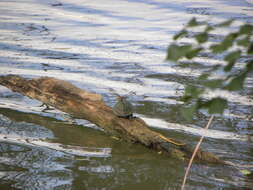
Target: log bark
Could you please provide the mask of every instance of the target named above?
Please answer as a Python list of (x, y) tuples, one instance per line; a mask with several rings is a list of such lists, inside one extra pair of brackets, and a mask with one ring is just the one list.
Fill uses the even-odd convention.
[[(20, 93), (31, 98), (36, 99), (46, 104), (54, 107), (60, 110), (70, 114), (74, 117), (77, 118), (85, 119), (104, 129), (104, 131), (111, 135), (115, 136), (126, 141), (134, 143), (139, 143), (162, 154), (184, 160), (189, 159), (192, 153), (193, 148), (183, 143), (164, 136), (157, 132), (151, 130), (143, 120), (139, 118), (128, 119), (120, 118), (113, 114), (111, 107), (107, 106), (103, 100), (101, 95), (89, 92), (76, 87), (68, 82), (54, 78), (48, 77), (43, 77), (35, 79), (26, 79), (17, 75), (8, 75), (6, 76), (0, 76), (0, 84), (12, 90), (12, 91)], [(225, 164), (225, 162), (213, 154), (212, 153), (199, 150), (196, 156), (196, 160), (212, 163), (218, 163)]]

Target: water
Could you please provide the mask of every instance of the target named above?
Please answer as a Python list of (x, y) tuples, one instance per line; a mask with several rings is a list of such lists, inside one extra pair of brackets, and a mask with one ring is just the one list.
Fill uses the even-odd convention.
[[(136, 109), (136, 114), (145, 120), (153, 129), (175, 138), (180, 139), (189, 144), (195, 145), (200, 136), (204, 132), (200, 129), (207, 123), (208, 115), (203, 111), (190, 123), (184, 120), (178, 111), (182, 103), (179, 98), (183, 93), (184, 85), (196, 82), (196, 77), (211, 64), (220, 63), (219, 57), (202, 56), (197, 59), (197, 63), (191, 64), (189, 68), (182, 68), (164, 61), (167, 47), (173, 35), (193, 16), (216, 23), (228, 18), (235, 18), (237, 26), (243, 22), (253, 22), (253, 2), (249, 0), (184, 1), (148, 0), (96, 0), (92, 1), (70, 0), (55, 1), (51, 0), (16, 0), (8, 1), (0, 0), (0, 75), (17, 74), (31, 78), (43, 76), (50, 76), (66, 80), (81, 88), (102, 94), (106, 103), (111, 106), (115, 103), (114, 92), (125, 95), (131, 92), (135, 94), (130, 97)], [(100, 190), (113, 189), (122, 190), (157, 189), (162, 190), (179, 189), (183, 177), (186, 164), (160, 155), (139, 145), (126, 143), (109, 136), (92, 124), (83, 120), (75, 120), (76, 124), (68, 123), (68, 115), (57, 110), (45, 111), (40, 102), (28, 98), (0, 86), (0, 189), (76, 189)], [(253, 164), (252, 138), (253, 134), (252, 78), (248, 79), (245, 92), (229, 94), (221, 93), (229, 99), (229, 107), (224, 116), (216, 118), (202, 145), (203, 149), (214, 153), (226, 160), (241, 164)], [(203, 164), (194, 164), (187, 185), (187, 189), (253, 189), (252, 177), (248, 177), (231, 167)], [(216, 40), (228, 31), (221, 31), (212, 38)]]

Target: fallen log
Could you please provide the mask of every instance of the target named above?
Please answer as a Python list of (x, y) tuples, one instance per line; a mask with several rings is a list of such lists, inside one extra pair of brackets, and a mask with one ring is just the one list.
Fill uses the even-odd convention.
[[(46, 104), (54, 107), (60, 110), (70, 114), (74, 117), (77, 118), (85, 119), (104, 129), (105, 132), (124, 140), (134, 143), (139, 143), (160, 153), (183, 160), (189, 159), (192, 153), (193, 148), (183, 143), (164, 136), (157, 132), (151, 130), (143, 120), (139, 118), (128, 119), (120, 118), (113, 114), (112, 108), (106, 105), (101, 95), (85, 91), (75, 86), (68, 82), (54, 78), (48, 77), (43, 77), (35, 79), (26, 79), (17, 75), (9, 75), (5, 76), (0, 76), (0, 84), (12, 90), (12, 91), (20, 93), (31, 98), (36, 99)], [(196, 156), (196, 160), (212, 163), (218, 163), (225, 164), (226, 162), (220, 159), (212, 153), (199, 150)]]

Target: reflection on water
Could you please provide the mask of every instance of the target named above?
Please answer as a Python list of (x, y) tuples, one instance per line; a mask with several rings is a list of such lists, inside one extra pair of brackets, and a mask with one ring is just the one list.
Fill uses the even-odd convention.
[(13, 181), (14, 187), (22, 189), (28, 189), (31, 187), (35, 187), (38, 189), (52, 189), (57, 186), (68, 184), (70, 185), (73, 180), (73, 172), (67, 168), (73, 164), (73, 158), (60, 152), (51, 151), (48, 149), (31, 148), (21, 147), (20, 149), (19, 145), (1, 143), (1, 168), (3, 168), (0, 175), (2, 180), (9, 181)]
[[(201, 71), (205, 71), (213, 64), (223, 64), (219, 57), (213, 57), (208, 54), (203, 54), (192, 63), (187, 63), (189, 67), (181, 67), (164, 61), (166, 49), (173, 35), (180, 30), (190, 17), (194, 16), (215, 23), (222, 21), (226, 18), (235, 18), (237, 26), (243, 21), (252, 22), (253, 3), (249, 0), (245, 1), (208, 0), (204, 1), (162, 0), (108, 0), (106, 4), (102, 1), (64, 0), (59, 1), (49, 0), (14, 0), (12, 1), (0, 1), (0, 75), (17, 74), (28, 77), (51, 76), (69, 81), (81, 88), (102, 94), (106, 103), (111, 106), (116, 100), (111, 93), (127, 94), (131, 91), (137, 94), (129, 97), (135, 106), (137, 114), (156, 130), (194, 145), (202, 133), (199, 129), (206, 124), (208, 117), (207, 113), (201, 111), (190, 123), (184, 120), (180, 114), (179, 109), (182, 104), (180, 98), (186, 84), (198, 83), (197, 78)], [(136, 144), (132, 145), (113, 139), (95, 126), (84, 120), (75, 120), (76, 124), (67, 123), (62, 115), (66, 115), (58, 110), (42, 111), (41, 102), (30, 99), (0, 86), (0, 189), (112, 189), (123, 190), (156, 189), (163, 190), (179, 188), (185, 165), (179, 161), (166, 158)], [(213, 152), (224, 159), (241, 164), (252, 164), (252, 146), (253, 124), (252, 115), (253, 111), (252, 90), (252, 76), (246, 83), (246, 91), (229, 94), (218, 92), (229, 99), (229, 108), (223, 117), (217, 116), (202, 146), (203, 149)], [(235, 168), (200, 164), (194, 164), (188, 184), (188, 189), (252, 189), (252, 179), (244, 176)], [(229, 31), (223, 30), (210, 36), (211, 40), (218, 41)]]
[[(139, 145), (132, 145), (108, 137), (101, 131), (86, 127), (68, 124), (63, 121), (58, 121), (53, 118), (41, 116), (29, 113), (24, 113), (4, 108), (0, 108), (1, 133), (7, 137), (6, 142), (0, 142), (0, 165), (1, 171), (0, 175), (2, 183), (16, 188), (27, 189), (31, 187), (38, 189), (81, 189), (85, 188), (90, 189), (138, 189), (142, 188), (151, 189), (159, 189), (178, 188), (184, 171), (183, 163), (179, 161), (169, 159), (146, 149)], [(232, 187), (245, 186), (249, 182), (235, 169), (229, 167), (201, 165), (194, 165), (192, 174), (189, 181), (193, 189), (199, 185), (199, 180), (203, 183), (205, 187), (214, 188), (218, 186)], [(13, 133), (18, 133), (18, 128), (27, 126), (26, 133), (21, 133), (20, 138), (46, 139), (44, 140), (50, 143), (60, 143), (72, 147), (74, 151), (77, 146), (88, 147), (101, 147), (112, 148), (113, 152), (112, 157), (105, 156), (99, 157), (93, 153), (80, 156), (75, 156), (64, 151), (42, 146), (31, 146), (28, 144), (23, 144), (18, 141), (14, 142), (8, 141)], [(230, 155), (226, 152), (220, 153), (216, 153), (222, 155), (227, 159), (236, 157), (236, 153)], [(240, 156), (245, 161), (251, 159), (249, 151)], [(215, 147), (216, 141), (209, 141), (206, 146)], [(215, 152), (222, 149), (220, 143), (216, 149), (211, 151)], [(230, 148), (236, 148), (237, 144), (230, 144)], [(9, 128), (9, 133), (5, 129)], [(223, 173), (226, 168), (226, 174)], [(205, 176), (209, 176), (207, 180)], [(227, 144), (223, 147), (226, 148)]]
[[(99, 158), (92, 153), (85, 156), (76, 156), (57, 150), (41, 146), (31, 146), (24, 144), (19, 144), (19, 141), (13, 143), (8, 141), (10, 134), (6, 133), (7, 138), (6, 142), (0, 142), (0, 154), (1, 180), (8, 182), (12, 182), (13, 187), (24, 189), (31, 187), (38, 189), (49, 189), (58, 188), (71, 189), (88, 187), (92, 189), (95, 188), (113, 188), (117, 189), (131, 183), (139, 183), (141, 187), (145, 187), (147, 183), (154, 185), (156, 184), (156, 179), (153, 179), (154, 175), (159, 175), (158, 178), (168, 172), (178, 172), (182, 173), (181, 163), (177, 161), (173, 161), (178, 163), (178, 167), (173, 167), (173, 163), (164, 158), (160, 159), (160, 164), (154, 161), (161, 156), (149, 152), (139, 145), (131, 145), (106, 137), (103, 132), (88, 128), (65, 124), (52, 118), (48, 118), (32, 114), (28, 114), (6, 109), (0, 109), (0, 121), (5, 124), (0, 129), (7, 127), (12, 131), (19, 127), (19, 123), (27, 124), (28, 129), (32, 127), (32, 130), (28, 130), (33, 138), (41, 138), (45, 137), (49, 138), (47, 141), (65, 144), (73, 144), (72, 149), (76, 148), (74, 145), (78, 144), (83, 146), (94, 147), (110, 147), (115, 149), (113, 157), (104, 156)], [(46, 127), (44, 136), (36, 136), (42, 125)], [(24, 134), (22, 138), (27, 138), (29, 135)], [(164, 168), (164, 165), (172, 166)], [(55, 136), (50, 135), (54, 132)], [(11, 120), (13, 122), (5, 122)], [(155, 172), (152, 168), (156, 168)], [(125, 154), (126, 150), (129, 153)], [(27, 123), (29, 121), (32, 123)]]
[[(38, 145), (39, 146), (32, 146), (36, 140), (48, 138), (49, 141), (51, 139), (57, 142), (59, 137), (52, 135), (54, 131), (50, 127), (63, 128), (66, 124), (54, 123), (52, 120), (34, 115), (21, 113), (6, 109), (1, 109), (1, 113), (5, 115), (0, 115), (1, 127), (1, 135), (5, 137), (0, 144), (0, 155), (1, 179), (8, 182), (12, 181), (14, 187), (24, 189), (32, 187), (39, 189), (52, 189), (55, 187), (59, 187), (64, 186), (64, 188), (71, 189), (71, 185), (73, 181), (73, 171), (70, 169), (77, 159), (73, 155), (75, 150), (72, 145), (73, 152), (70, 154), (64, 150), (57, 150), (54, 145), (50, 147)], [(68, 132), (62, 130), (61, 134), (64, 136), (72, 136)], [(85, 159), (91, 156), (95, 156), (92, 151), (89, 155), (86, 151)], [(18, 133), (20, 138), (10, 138), (14, 135), (16, 137)], [(64, 139), (65, 144), (68, 144), (68, 140)], [(41, 126), (42, 122), (47, 128)], [(24, 143), (23, 139), (24, 139), (28, 142)], [(69, 126), (65, 126), (65, 127), (69, 128)], [(28, 141), (27, 139), (33, 139)]]

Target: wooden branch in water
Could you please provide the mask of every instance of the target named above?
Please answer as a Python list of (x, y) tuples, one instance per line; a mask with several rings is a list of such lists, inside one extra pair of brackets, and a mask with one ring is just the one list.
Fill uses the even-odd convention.
[[(158, 132), (152, 131), (142, 119), (138, 118), (128, 119), (120, 118), (113, 114), (112, 108), (106, 105), (102, 99), (101, 95), (85, 91), (76, 87), (70, 83), (65, 81), (49, 77), (43, 77), (29, 80), (17, 75), (8, 75), (6, 76), (0, 76), (0, 84), (14, 91), (22, 94), (31, 98), (36, 99), (48, 105), (50, 105), (77, 118), (85, 119), (93, 123), (102, 128), (111, 135), (116, 136), (127, 141), (135, 143), (139, 143), (149, 148), (169, 156), (175, 157), (184, 160), (189, 159), (194, 149), (185, 144), (164, 136)], [(211, 153), (199, 150), (196, 156), (196, 159), (212, 163), (226, 163)]]

